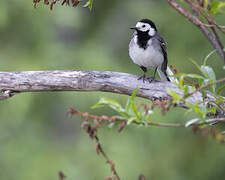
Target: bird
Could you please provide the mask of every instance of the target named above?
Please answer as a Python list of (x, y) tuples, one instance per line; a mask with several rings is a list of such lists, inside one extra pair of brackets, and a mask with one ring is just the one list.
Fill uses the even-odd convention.
[[(141, 19), (141, 20), (137, 22), (135, 27), (129, 28), (133, 30), (134, 30), (133, 36), (129, 44), (129, 55), (133, 62), (139, 66), (143, 70), (144, 74), (138, 78), (138, 80), (142, 79), (144, 84), (145, 81), (151, 82), (156, 81), (155, 77), (156, 75), (156, 71), (157, 71), (161, 79), (161, 80), (172, 81), (176, 81), (174, 77), (170, 77), (174, 74), (173, 73), (167, 65), (168, 65), (167, 49), (166, 42), (159, 33), (154, 22), (152, 20), (148, 19)], [(149, 68), (154, 70), (154, 72), (153, 77), (146, 77), (146, 73)]]

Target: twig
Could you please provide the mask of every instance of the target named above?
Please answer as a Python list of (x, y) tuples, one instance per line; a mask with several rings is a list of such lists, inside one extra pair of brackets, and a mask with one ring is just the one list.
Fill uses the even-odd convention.
[(216, 105), (220, 110), (224, 112), (225, 115), (225, 108), (220, 105), (222, 104), (219, 104), (214, 101), (210, 101), (207, 103), (212, 103)]
[(196, 90), (188, 94), (188, 96), (190, 96), (199, 91), (201, 91), (201, 90), (206, 88), (214, 84), (216, 84), (220, 83), (225, 82), (225, 78), (211, 82), (208, 83), (198, 88), (196, 88)]
[[(50, 5), (50, 10), (53, 10), (53, 7), (56, 3), (57, 2), (60, 0), (44, 0), (44, 4), (46, 5)], [(71, 0), (72, 6), (75, 7), (82, 1), (80, 0)], [(64, 4), (69, 6), (70, 4), (70, 0), (63, 0), (61, 4), (63, 7)], [(33, 0), (34, 8), (36, 8), (37, 4), (40, 3), (41, 0)], [(49, 2), (50, 1), (52, 2)]]
[[(86, 121), (83, 123), (88, 125), (86, 129), (86, 130), (91, 138), (93, 139), (93, 136), (96, 140), (96, 149), (97, 153), (101, 153), (103, 151), (97, 137), (97, 129), (98, 127), (99, 129), (101, 123), (105, 121), (108, 123), (115, 122), (113, 123), (120, 122), (127, 122), (127, 120), (125, 119), (119, 119), (114, 117), (104, 116), (99, 116), (93, 115), (86, 113), (84, 113), (74, 109), (75, 108), (70, 108), (69, 112), (70, 112), (71, 117), (73, 115), (78, 115), (85, 118), (87, 120), (92, 119), (97, 128), (93, 128), (91, 126), (89, 122)], [(208, 134), (222, 143), (225, 141), (225, 138), (223, 134), (213, 129), (212, 126), (213, 125), (220, 123), (224, 123), (225, 125), (225, 118), (215, 118), (213, 119), (209, 119), (204, 121), (200, 121), (195, 123), (190, 124), (188, 127), (192, 127), (193, 132), (195, 133), (199, 130), (202, 136), (204, 137)], [(187, 127), (185, 123), (164, 123), (152, 122), (146, 123), (134, 121), (131, 123), (135, 124), (149, 126), (168, 127)], [(114, 163), (111, 162), (106, 155), (102, 154), (107, 160), (107, 161), (111, 166), (113, 172), (114, 170)], [(199, 127), (203, 125), (209, 125), (209, 127)], [(116, 176), (116, 174), (114, 171), (114, 175)], [(97, 125), (96, 123), (97, 120)]]
[[(223, 30), (223, 26), (218, 25), (215, 20), (214, 20), (212, 16), (210, 17), (208, 17), (205, 13), (204, 9), (202, 8), (204, 7), (200, 5), (202, 4), (197, 4), (189, 0), (185, 0), (189, 5), (193, 11), (193, 15), (197, 18), (199, 16), (199, 12), (198, 14), (199, 11), (204, 18), (208, 21), (209, 25), (213, 25), (209, 28), (211, 28), (212, 32), (213, 33), (215, 37), (215, 41), (217, 41), (220, 47), (220, 49), (216, 49), (221, 55), (222, 57), (222, 54), (225, 59), (225, 52), (223, 51), (224, 47), (219, 36), (219, 35), (216, 30), (216, 27), (221, 31), (224, 33), (225, 31)], [(208, 12), (210, 13), (209, 9), (208, 7)]]
[(146, 177), (144, 175), (140, 174), (138, 178), (138, 180), (146, 180)]
[[(192, 86), (196, 87), (200, 86), (198, 84), (193, 82), (187, 78), (185, 76), (184, 79), (188, 84)], [(170, 65), (170, 67), (172, 70), (174, 74), (175, 76), (175, 74), (179, 74), (180, 72), (174, 65)]]
[[(116, 122), (128, 121), (125, 119), (121, 119), (113, 117), (105, 116), (99, 116), (90, 114), (86, 112), (86, 113), (79, 111), (73, 108), (70, 108), (69, 111), (70, 114), (73, 115), (78, 115), (85, 118), (86, 119), (94, 119), (99, 120), (100, 124), (101, 123), (104, 121), (109, 122), (107, 123)], [(145, 123), (143, 122), (134, 121), (132, 122), (133, 124), (142, 125), (154, 126), (161, 127), (185, 127), (185, 123), (170, 123), (152, 122)], [(223, 123), (225, 122), (225, 118), (216, 118), (212, 119), (209, 119), (203, 122), (197, 122), (192, 124), (191, 126), (198, 125), (208, 124), (217, 123)]]
[(59, 180), (64, 180), (65, 176), (66, 177), (62, 171), (60, 171), (58, 172), (59, 178)]
[(198, 125), (207, 124), (212, 124), (221, 123), (225, 123), (225, 118), (215, 118), (213, 119), (209, 119), (204, 122), (199, 122)]
[(217, 24), (213, 18), (214, 17), (210, 17), (206, 15), (204, 9), (196, 3), (192, 2), (194, 1), (189, 0), (185, 0), (189, 5), (197, 11), (201, 13), (202, 16), (206, 18), (209, 23), (215, 25), (211, 27), (217, 27), (221, 32), (225, 33), (225, 31), (222, 29), (224, 28), (222, 28), (218, 25)]
[[(83, 122), (82, 126), (86, 131), (91, 139), (94, 139), (96, 143), (96, 150), (97, 154), (102, 154), (102, 156), (106, 159), (106, 163), (110, 165), (110, 168), (117, 180), (120, 180), (120, 178), (115, 168), (115, 165), (113, 161), (111, 160), (110, 159), (103, 149), (101, 143), (100, 145), (99, 139), (97, 135), (97, 128), (91, 126), (91, 125), (88, 121), (84, 121), (86, 122)], [(88, 120), (88, 116), (86, 116), (86, 120)]]
[[(182, 15), (188, 19), (191, 22), (201, 29), (201, 30), (207, 38), (213, 47), (217, 50), (218, 54), (224, 62), (225, 64), (225, 54), (223, 50), (223, 48), (222, 50), (220, 44), (217, 40), (216, 36), (209, 31), (207, 27), (212, 27), (212, 25), (207, 25), (200, 21), (196, 16), (191, 14), (189, 11), (184, 8), (181, 7), (178, 3), (173, 0), (167, 0), (168, 3), (174, 8)], [(214, 24), (214, 21), (213, 22)]]
[[(219, 49), (216, 49), (221, 56), (221, 57), (225, 59), (225, 52), (223, 51), (224, 47), (222, 43), (218, 33), (217, 32), (215, 27), (216, 27), (223, 33), (225, 33), (225, 30), (223, 30), (223, 27), (222, 27), (216, 23), (216, 22), (212, 16), (207, 16), (203, 7), (202, 8), (199, 4), (192, 2), (194, 1), (189, 0), (185, 0), (190, 6), (193, 10), (194, 12), (194, 16), (196, 17), (198, 16), (198, 12), (200, 12), (203, 17), (207, 20), (210, 25), (212, 25), (212, 27), (210, 27), (215, 38), (215, 41), (217, 41), (220, 47)], [(208, 8), (208, 12), (210, 13), (209, 10)]]
[(189, 11), (184, 8), (181, 7), (178, 3), (173, 0), (167, 0), (168, 3), (174, 8), (182, 15), (184, 16), (191, 22), (198, 26), (212, 27), (210, 26), (212, 25), (205, 24), (202, 22), (197, 18), (192, 15)]

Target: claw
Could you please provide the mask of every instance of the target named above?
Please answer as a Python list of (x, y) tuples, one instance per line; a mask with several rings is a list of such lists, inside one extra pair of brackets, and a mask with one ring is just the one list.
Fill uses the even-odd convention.
[(148, 77), (147, 79), (150, 84), (152, 82), (156, 80), (155, 79), (154, 77)]
[(160, 82), (154, 78), (156, 77), (146, 77), (145, 73), (144, 75), (141, 76), (137, 79), (140, 80), (142, 79), (144, 84), (146, 80), (148, 82), (150, 83), (155, 82)]
[(144, 84), (146, 80), (147, 82), (151, 83), (154, 82), (158, 82), (160, 81), (156, 80), (154, 76), (152, 77), (146, 77), (146, 75), (144, 74), (137, 79), (140, 80), (142, 79)]
[(147, 79), (149, 83), (156, 82), (160, 82), (154, 78), (156, 77), (148, 77)]
[(144, 84), (147, 79), (145, 74), (141, 76), (137, 79), (140, 80), (142, 79)]

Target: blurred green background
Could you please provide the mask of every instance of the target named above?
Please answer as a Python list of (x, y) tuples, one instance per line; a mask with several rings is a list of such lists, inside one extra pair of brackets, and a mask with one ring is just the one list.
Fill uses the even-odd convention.
[[(49, 70), (101, 70), (116, 71), (137, 74), (142, 74), (141, 70), (131, 61), (128, 55), (128, 44), (132, 34), (128, 27), (134, 26), (139, 19), (150, 18), (156, 23), (160, 32), (168, 44), (169, 64), (175, 65), (181, 72), (190, 73), (199, 73), (192, 63), (189, 59), (194, 59), (201, 65), (205, 56), (213, 50), (211, 46), (201, 32), (194, 26), (182, 17), (164, 1), (152, 0), (116, 0), (112, 1), (96, 0), (92, 12), (85, 8), (62, 7), (58, 4), (54, 6), (54, 10), (50, 11), (43, 3), (38, 4), (36, 9), (33, 8), (32, 0), (9, 0), (0, 2), (0, 71)], [(68, 180), (99, 180), (111, 175), (110, 170), (103, 157), (96, 155), (94, 143), (80, 127), (82, 120), (80, 117), (67, 118), (68, 107), (74, 107), (82, 111), (86, 111), (96, 114), (114, 115), (113, 111), (106, 109), (90, 109), (102, 96), (113, 98), (124, 104), (128, 96), (107, 93), (87, 92), (47, 92), (45, 93), (29, 93), (21, 94), (0, 103), (0, 180), (54, 180), (58, 179), (57, 171), (62, 170), (66, 175)], [(144, 174), (147, 179), (189, 180), (194, 179), (202, 180), (225, 179), (225, 150), (224, 146), (210, 139), (204, 139), (193, 134), (190, 129), (157, 127), (139, 128), (135, 126), (129, 126), (119, 134), (116, 128), (109, 129), (106, 125), (99, 130), (100, 141), (108, 154), (114, 161), (121, 178), (127, 180), (136, 180), (139, 174)], [(174, 108), (163, 117), (158, 109), (153, 116), (153, 121), (166, 122), (184, 122), (190, 119), (194, 115), (185, 113), (183, 109)], [(208, 62), (216, 71), (217, 79), (224, 77), (223, 63), (215, 53)], [(219, 24), (224, 24), (224, 16), (218, 16)], [(139, 103), (148, 101), (138, 98)], [(223, 35), (223, 43), (225, 39)]]

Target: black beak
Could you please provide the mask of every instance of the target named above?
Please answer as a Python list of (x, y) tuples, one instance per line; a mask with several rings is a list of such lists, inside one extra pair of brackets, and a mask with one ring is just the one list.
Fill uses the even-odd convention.
[(134, 30), (138, 30), (138, 28), (136, 27), (131, 27), (130, 29)]

